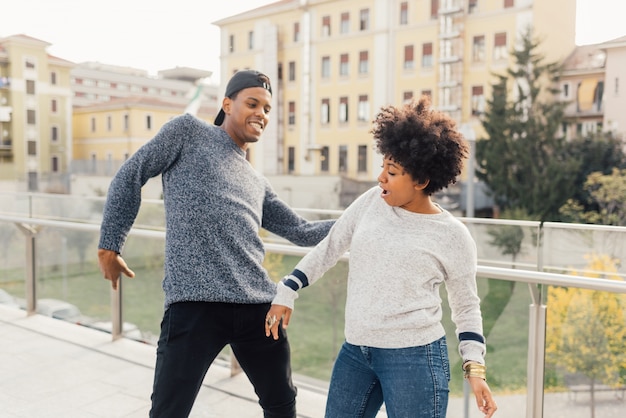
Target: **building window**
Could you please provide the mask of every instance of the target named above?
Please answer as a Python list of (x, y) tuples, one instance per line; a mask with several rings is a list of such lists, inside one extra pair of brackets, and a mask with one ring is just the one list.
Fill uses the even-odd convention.
[(327, 146), (323, 146), (321, 150), (320, 157), (320, 170), (323, 172), (328, 172), (329, 170), (329, 147)]
[(430, 15), (431, 19), (436, 19), (438, 18), (439, 2), (438, 0), (431, 0), (431, 8)]
[(370, 117), (370, 113), (368, 97), (367, 95), (360, 95), (358, 99), (357, 116), (357, 120), (360, 121), (369, 121)]
[(290, 61), (288, 67), (289, 65), (289, 71), (288, 80), (291, 81), (295, 81), (296, 77), (296, 65), (295, 61)]
[(400, 9), (399, 24), (402, 25), (406, 25), (408, 22), (408, 2), (405, 1), (400, 3)]
[(369, 71), (369, 59), (368, 52), (367, 50), (365, 51), (360, 51), (359, 54), (359, 74), (367, 74)]
[(358, 160), (357, 171), (360, 173), (367, 172), (367, 146), (365, 145), (359, 145), (358, 148)]
[(504, 8), (510, 8), (514, 7), (515, 4), (514, 0), (504, 0)]
[(253, 50), (254, 48), (254, 33), (253, 31), (249, 31), (248, 34), (248, 50)]
[(413, 45), (406, 45), (404, 48), (404, 61), (403, 68), (406, 69), (413, 69), (415, 65), (414, 60), (414, 49)]
[(296, 123), (296, 104), (293, 100), (288, 103), (288, 125), (295, 125)]
[(340, 57), (340, 63), (339, 72), (340, 76), (348, 76), (349, 74), (349, 55), (347, 54), (341, 54)]
[(617, 76), (614, 81), (614, 93), (615, 95), (619, 95), (619, 79)]
[(51, 159), (51, 171), (55, 173), (57, 173), (59, 170), (59, 160), (57, 156), (53, 156)]
[(339, 121), (340, 123), (344, 123), (348, 122), (348, 97), (343, 96), (345, 97), (340, 97), (339, 106)]
[(146, 115), (145, 121), (146, 123), (146, 130), (152, 130), (152, 119), (151, 115)]
[(56, 126), (52, 126), (51, 129), (51, 141), (53, 142), (57, 142), (59, 138), (58, 129), (58, 127)]
[(53, 113), (57, 113), (58, 109), (58, 104), (56, 99), (52, 99), (51, 102), (51, 112)]
[(295, 170), (295, 147), (288, 147), (288, 172), (292, 174)]
[(325, 98), (321, 100), (321, 104), (320, 113), (321, 119), (320, 121), (322, 125), (325, 125), (330, 123), (330, 99), (326, 98)]
[(564, 99), (568, 99), (569, 97), (569, 90), (570, 86), (569, 83), (565, 83), (563, 84), (562, 93), (562, 98)]
[(125, 132), (129, 130), (129, 116), (128, 114), (124, 114), (123, 117), (123, 129)]
[(476, 11), (478, 0), (468, 0), (468, 14), (474, 13)]
[(473, 36), (472, 53), (472, 62), (485, 62), (485, 39), (484, 35)]
[(35, 125), (36, 123), (36, 111), (32, 109), (28, 109), (26, 113), (27, 113), (27, 124), (31, 125)]
[(432, 43), (424, 43), (422, 46), (422, 67), (425, 68), (429, 68), (433, 67), (433, 47)]
[(503, 32), (494, 34), (494, 54), (493, 56), (494, 60), (503, 60), (508, 58), (507, 50), (507, 36), (506, 32)]
[(411, 91), (406, 91), (404, 92), (403, 93), (403, 103), (405, 103), (406, 104), (411, 102), (413, 98), (413, 92)]
[(112, 117), (111, 115), (107, 115), (106, 120), (107, 127), (107, 131), (109, 131), (109, 133), (112, 129)]
[(235, 39), (234, 35), (230, 35), (229, 38), (229, 52), (232, 53), (235, 51)]
[(485, 111), (485, 98), (483, 90), (483, 86), (472, 86), (471, 104), (472, 114), (474, 116), (478, 116), (482, 115)]
[(347, 172), (347, 166), (348, 150), (347, 146), (344, 145), (340, 145), (342, 146), (339, 146), (339, 150), (338, 171), (340, 172)]
[(29, 58), (28, 57), (25, 61), (25, 68), (28, 69), (34, 69), (36, 68), (35, 63), (35, 61)]
[(26, 80), (26, 93), (29, 95), (36, 95), (35, 82), (34, 80)]
[(331, 21), (330, 16), (327, 15), (322, 17), (322, 37), (329, 37), (331, 34)]
[(50, 75), (50, 84), (52, 85), (56, 85), (57, 83), (57, 76), (56, 72), (51, 72)]
[(360, 22), (359, 27), (360, 31), (370, 30), (369, 29), (370, 24), (369, 19), (369, 9), (362, 9), (360, 12)]
[(344, 12), (341, 14), (340, 31), (341, 34), (345, 34), (349, 33), (350, 29), (350, 23), (349, 14), (348, 12)]
[(92, 133), (96, 132), (96, 119), (95, 117), (91, 117), (90, 121), (90, 125), (91, 131)]
[(424, 89), (426, 90), (422, 90), (420, 94), (422, 95), (420, 96), (426, 96), (430, 98), (432, 97), (432, 91), (429, 89)]
[(300, 40), (300, 27), (299, 22), (295, 22), (293, 26), (293, 42), (299, 42)]
[(322, 58), (321, 73), (321, 77), (324, 78), (329, 78), (330, 76), (330, 57), (326, 56)]
[(28, 155), (33, 156), (37, 155), (37, 145), (36, 141), (30, 140), (27, 143), (27, 151)]

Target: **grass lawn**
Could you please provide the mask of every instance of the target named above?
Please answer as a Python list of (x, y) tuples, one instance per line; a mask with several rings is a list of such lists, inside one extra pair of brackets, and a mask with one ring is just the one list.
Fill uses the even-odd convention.
[[(337, 352), (343, 341), (343, 318), (347, 271), (347, 263), (341, 261), (317, 283), (300, 293), (288, 332), (292, 348), (292, 365), (295, 373), (327, 381)], [(483, 301), (483, 317), (489, 326), (487, 363), (490, 386), (496, 391), (510, 391), (525, 390), (529, 295), (527, 286), (496, 280), (479, 279), (479, 292)], [(162, 269), (162, 257), (149, 254), (162, 254), (162, 241), (134, 243), (130, 239), (124, 256), (137, 276), (133, 279), (123, 279), (123, 315), (125, 321), (134, 323), (144, 332), (158, 336), (163, 304), (163, 295), (161, 287)], [(102, 278), (95, 257), (89, 256), (83, 263), (75, 262), (64, 265), (52, 263), (37, 268), (37, 297), (63, 299), (78, 306), (83, 314), (101, 320), (110, 319), (110, 283)], [(462, 395), (462, 377), (456, 339), (447, 304), (445, 290), (441, 290), (444, 303), (444, 322), (447, 332), (452, 374), (451, 388), (453, 397)], [(24, 268), (0, 269), (0, 287), (14, 295), (24, 297)], [(292, 270), (300, 257), (271, 255), (268, 258), (268, 269), (275, 281)], [(91, 243), (87, 254), (96, 255), (95, 243)]]

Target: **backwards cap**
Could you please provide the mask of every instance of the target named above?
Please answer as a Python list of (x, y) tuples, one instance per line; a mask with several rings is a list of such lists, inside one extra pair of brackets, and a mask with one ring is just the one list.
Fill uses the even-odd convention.
[[(254, 87), (261, 87), (267, 90), (272, 94), (271, 86), (269, 83), (269, 78), (264, 74), (254, 70), (241, 70), (236, 72), (228, 82), (225, 93), (225, 97), (231, 97), (238, 92), (244, 89)], [(222, 108), (219, 112), (213, 124), (220, 126), (223, 122), (226, 115)], [(262, 76), (266, 79), (264, 80), (261, 76)]]

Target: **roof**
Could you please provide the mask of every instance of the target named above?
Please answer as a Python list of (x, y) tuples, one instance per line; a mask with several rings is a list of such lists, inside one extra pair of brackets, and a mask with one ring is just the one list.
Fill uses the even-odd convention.
[(565, 71), (596, 70), (600, 70), (604, 69), (606, 62), (606, 53), (600, 46), (600, 44), (595, 44), (591, 45), (581, 46), (576, 47), (568, 57), (564, 60), (563, 65), (564, 72)]

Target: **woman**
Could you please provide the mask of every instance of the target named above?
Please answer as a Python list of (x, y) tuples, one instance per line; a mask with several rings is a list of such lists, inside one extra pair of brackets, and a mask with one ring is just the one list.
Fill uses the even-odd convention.
[(433, 194), (456, 181), (467, 153), (467, 147), (453, 120), (443, 113), (431, 110), (428, 98), (423, 97), (419, 101), (399, 107), (387, 106), (376, 116), (372, 130), (377, 149), (384, 157), (379, 184), (356, 199), (339, 218), (327, 237), (299, 262), (292, 273), (281, 281), (266, 320), (266, 335), (277, 339), (279, 323), (288, 325), (298, 290), (313, 283), (335, 264), (346, 251), (350, 251), (345, 323), (345, 341), (334, 365), (326, 408), (326, 418), (375, 417), (384, 401), (388, 417), (446, 417), (450, 372), (439, 290), (440, 284), (445, 284), (453, 320), (456, 326), (464, 372), (475, 395), (478, 407), (489, 418), (498, 409), (485, 379), (485, 341), (482, 335), (482, 319), (475, 277), (477, 260), (475, 243), (463, 223), (430, 199)]

